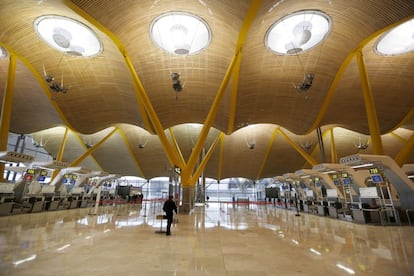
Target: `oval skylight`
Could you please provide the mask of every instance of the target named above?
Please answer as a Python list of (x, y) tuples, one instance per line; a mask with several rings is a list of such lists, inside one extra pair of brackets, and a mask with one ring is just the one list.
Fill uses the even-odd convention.
[(102, 45), (95, 32), (90, 28), (84, 24), (76, 20), (67, 17), (55, 15), (46, 15), (37, 18), (34, 22), (34, 27), (38, 35), (47, 43), (54, 48), (69, 55), (88, 57), (98, 55), (102, 50)]
[(293, 55), (302, 53), (316, 46), (326, 38), (332, 29), (332, 22), (330, 17), (324, 13), (316, 10), (305, 10), (303, 11), (299, 11), (288, 15), (275, 22), (268, 30), (265, 37), (265, 45), (269, 50), (278, 54), (287, 55)]
[(412, 19), (394, 28), (380, 37), (375, 46), (375, 49), (378, 54), (385, 55), (399, 55), (407, 53), (414, 51), (414, 19)]
[(150, 27), (150, 34), (151, 38), (156, 45), (170, 53), (177, 55), (193, 55), (207, 48), (211, 40), (211, 32), (207, 23), (199, 17), (189, 13), (181, 12), (172, 12), (170, 13), (163, 14), (154, 19)]

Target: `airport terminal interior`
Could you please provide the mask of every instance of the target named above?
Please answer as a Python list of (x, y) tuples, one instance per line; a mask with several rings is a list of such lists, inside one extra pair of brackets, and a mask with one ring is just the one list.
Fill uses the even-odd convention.
[[(414, 0), (177, 0), (173, 1), (153, 0), (1, 0), (0, 8), (0, 275), (71, 275), (83, 273), (102, 275), (408, 275), (414, 275), (414, 79)], [(166, 235), (168, 221), (162, 206), (171, 195), (179, 209), (172, 222), (171, 235)]]

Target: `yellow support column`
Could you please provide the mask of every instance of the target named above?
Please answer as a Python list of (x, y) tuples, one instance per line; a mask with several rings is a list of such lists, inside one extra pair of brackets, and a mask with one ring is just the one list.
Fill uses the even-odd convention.
[(224, 140), (225, 136), (223, 135), (222, 135), (220, 143), (220, 150), (218, 166), (218, 174), (217, 179), (220, 180), (221, 180), (222, 176), (222, 166), (223, 162), (224, 148)]
[(365, 105), (369, 127), (371, 138), (373, 150), (373, 154), (383, 155), (383, 148), (378, 120), (374, 101), (369, 81), (368, 76), (362, 54), (362, 49), (356, 53), (356, 57), (358, 65), (359, 70), (362, 89)]
[(298, 145), (292, 140), (279, 128), (278, 129), (278, 130), (280, 133), (285, 139), (301, 156), (312, 166), (316, 165), (317, 163), (309, 154)]
[[(56, 161), (62, 161), (63, 155), (67, 140), (67, 137), (69, 130), (68, 128), (65, 128), (65, 131), (62, 140), (61, 145), (60, 145), (58, 153), (56, 157)], [(51, 183), (58, 174), (58, 170), (54, 170), (52, 174), (51, 181)]]
[(266, 152), (264, 158), (263, 158), (261, 166), (256, 177), (256, 179), (259, 179), (262, 174), (264, 167), (266, 163), (274, 142), (276, 135), (278, 132), (278, 128), (275, 128), (275, 129), (272, 134), (271, 138), (268, 144)]
[(196, 183), (197, 180), (201, 174), (209, 160), (210, 159), (213, 152), (218, 143), (224, 135), (223, 133), (220, 133), (216, 138), (212, 145), (210, 147), (208, 151), (201, 162), (197, 169), (194, 173), (190, 181), (190, 183)]
[(127, 65), (132, 75), (134, 81), (138, 88), (137, 95), (143, 102), (146, 110), (158, 136), (170, 161), (175, 165), (182, 169), (185, 165), (181, 161), (174, 150), (167, 137), (156, 113), (150, 101), (140, 80), (129, 57), (125, 53), (124, 57)]
[(395, 162), (401, 167), (407, 160), (414, 149), (414, 134), (412, 134), (410, 138), (406, 143), (399, 153), (397, 155), (395, 158)]
[(231, 134), (232, 133), (234, 129), (234, 125), (236, 109), (237, 98), (238, 92), (238, 88), (239, 76), (241, 59), (239, 58), (235, 66), (234, 70), (232, 74), (232, 87), (231, 98), (229, 114), (229, 120), (227, 134)]
[(70, 164), (69, 166), (71, 167), (79, 165), (83, 160), (91, 154), (101, 145), (115, 133), (115, 132), (119, 129), (115, 128), (100, 141), (92, 147), (77, 159)]
[(337, 154), (335, 143), (334, 134), (334, 128), (331, 128), (330, 130), (331, 146), (331, 163), (338, 163), (338, 159)]
[(262, 2), (261, 0), (252, 0), (250, 6), (243, 23), (241, 27), (236, 47), (236, 51), (220, 86), (217, 93), (206, 119), (201, 132), (198, 138), (193, 150), (187, 163), (187, 165), (191, 171), (194, 170), (195, 165), (200, 154), (206, 139), (211, 126), (214, 120), (219, 106), (224, 95), (225, 90), (235, 67), (240, 64), (241, 57), (242, 53), (242, 49), (244, 45), (248, 32), (255, 18), (256, 14), (260, 7)]
[[(0, 122), (0, 151), (7, 151), (8, 137), (10, 126), (10, 122), (12, 107), (12, 103), (14, 88), (15, 77), (16, 67), (16, 59), (14, 55), (10, 55), (10, 59), (9, 64), (7, 81), (5, 87), (5, 91), (3, 97), (3, 99)], [(0, 181), (4, 183), (4, 173), (5, 165), (4, 163), (0, 163)]]
[[(225, 92), (225, 88), (226, 88), (232, 72), (233, 68), (237, 62), (240, 57), (241, 53), (240, 52), (235, 54), (232, 61), (220, 86), (211, 108), (208, 114), (200, 134), (196, 142), (196, 143), (187, 163), (187, 169), (192, 172), (194, 170), (195, 166), (204, 144), (206, 140), (211, 127), (217, 113), (217, 111)], [(192, 185), (189, 183), (184, 183), (183, 181), (182, 185)]]
[(167, 129), (169, 130), (170, 135), (173, 145), (172, 144), (174, 151), (175, 149), (176, 154), (178, 157), (181, 163), (181, 164), (185, 165), (182, 167), (186, 166), (185, 160), (183, 156), (181, 151), (174, 134), (171, 128)]

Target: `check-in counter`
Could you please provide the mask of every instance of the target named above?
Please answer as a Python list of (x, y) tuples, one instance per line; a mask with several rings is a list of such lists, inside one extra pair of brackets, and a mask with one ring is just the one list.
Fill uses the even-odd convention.
[(44, 211), (45, 201), (44, 202), (44, 197), (39, 195), (31, 195), (29, 194), (24, 197), (22, 202), (23, 206), (23, 212), (32, 212), (30, 213), (40, 212)]
[(315, 203), (311, 200), (306, 200), (303, 205), (304, 211), (306, 213), (317, 213), (317, 205), (315, 205)]
[(329, 214), (327, 203), (328, 202), (322, 202), (322, 203), (317, 205), (317, 211), (318, 215), (323, 216), (328, 216)]
[(329, 217), (334, 218), (338, 218), (338, 212), (336, 207), (331, 205), (329, 205), (328, 208)]
[(47, 201), (48, 208), (44, 208), (48, 211), (55, 211), (59, 209), (59, 206), (61, 202), (60, 197), (56, 197), (54, 196), (52, 197), (51, 197), (49, 201)]
[[(76, 187), (72, 189), (71, 194), (71, 202), (69, 208), (72, 209), (81, 207), (83, 200), (84, 202), (83, 196), (84, 192), (84, 188), (82, 187)], [(86, 203), (87, 202), (83, 203), (86, 207)]]
[(374, 208), (376, 209), (352, 209), (352, 214), (354, 222), (363, 224), (370, 223), (382, 223), (381, 220), (381, 213), (380, 215), (381, 210), (378, 208)]
[(4, 216), (9, 215), (11, 214), (15, 198), (13, 190), (13, 184), (5, 183), (0, 183), (0, 216)]

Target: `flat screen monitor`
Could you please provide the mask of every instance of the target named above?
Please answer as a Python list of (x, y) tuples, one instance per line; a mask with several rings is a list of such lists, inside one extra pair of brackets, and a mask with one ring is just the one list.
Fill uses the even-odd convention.
[(371, 175), (372, 182), (375, 183), (382, 183), (383, 181), (383, 179), (381, 175), (377, 174), (372, 174), (374, 175)]
[(350, 178), (342, 178), (342, 181), (344, 185), (351, 185), (351, 181)]
[(117, 194), (123, 198), (125, 198), (130, 195), (130, 186), (118, 186), (117, 190)]

